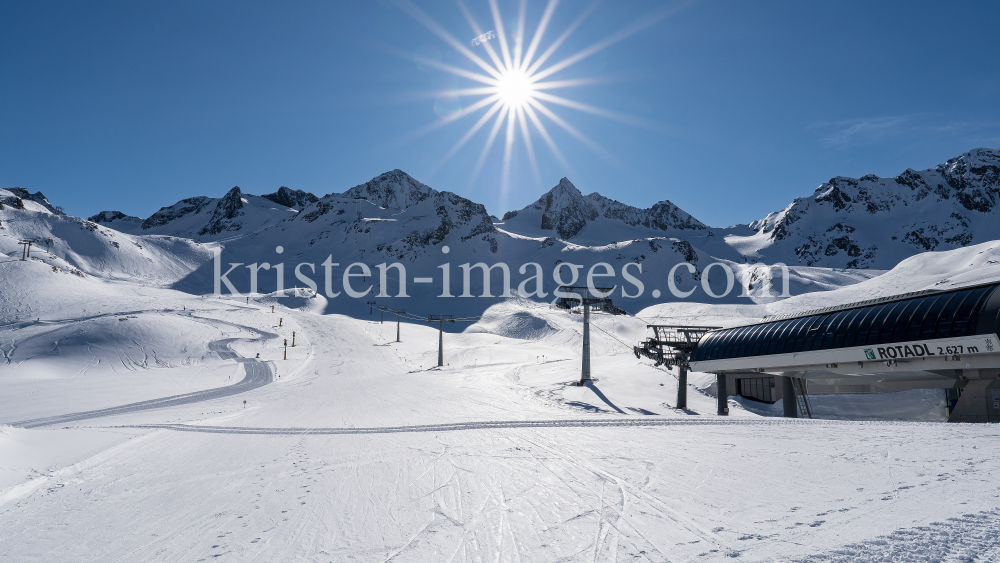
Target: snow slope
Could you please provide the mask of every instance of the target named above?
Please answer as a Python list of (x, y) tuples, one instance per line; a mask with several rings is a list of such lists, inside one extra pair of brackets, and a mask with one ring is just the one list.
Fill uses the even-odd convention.
[[(210, 318), (300, 339), (284, 361), (279, 339), (233, 345), (239, 355), (271, 359), (282, 378), (243, 394), (26, 430), (0, 426), (0, 555), (17, 560), (233, 560), (476, 561), (480, 560), (649, 561), (797, 560), (826, 561), (898, 552), (986, 562), (998, 555), (999, 455), (986, 445), (999, 436), (994, 426), (782, 420), (761, 417), (733, 403), (730, 419), (714, 417), (714, 399), (692, 387), (689, 411), (672, 409), (675, 377), (634, 358), (626, 347), (645, 327), (641, 319), (594, 315), (595, 383), (592, 387), (571, 387), (579, 368), (579, 316), (517, 299), (498, 306), (463, 333), (444, 335), (446, 366), (435, 369), (437, 330), (425, 323), (403, 323), (399, 344), (393, 322), (316, 313), (263, 302), (198, 298), (171, 290), (136, 286), (125, 296), (120, 284), (83, 277), (78, 290), (48, 297), (43, 282), (19, 298), (36, 317), (55, 315), (85, 328), (89, 316), (128, 305), (145, 311), (119, 325), (161, 358), (204, 354), (175, 322)], [(107, 355), (100, 347), (68, 346), (61, 351), (78, 359)], [(98, 380), (88, 372), (63, 399), (68, 413), (85, 386)], [(58, 273), (20, 261), (1, 265), (5, 276), (34, 267), (56, 281)], [(176, 321), (144, 323), (141, 318), (166, 308)], [(20, 398), (1, 392), (0, 411), (6, 413)], [(166, 376), (179, 368), (175, 359), (167, 366), (141, 368)], [(231, 372), (238, 364), (220, 359), (214, 377)], [(100, 387), (109, 399), (123, 398), (112, 384)], [(9, 364), (0, 381), (21, 373)]]
[[(1000, 244), (989, 242), (911, 256), (888, 271), (792, 267), (792, 298), (781, 300), (759, 263), (744, 259), (732, 236), (756, 237), (748, 226), (717, 232), (664, 205), (659, 215), (579, 193), (567, 180), (551, 202), (496, 223), (481, 205), (392, 171), (344, 193), (316, 199), (279, 189), (280, 201), (233, 192), (213, 202), (187, 200), (159, 214), (161, 234), (132, 235), (59, 213), (42, 195), (0, 190), (0, 557), (20, 561), (290, 561), (894, 561), (996, 561), (1000, 556), (1000, 462), (995, 425), (952, 425), (896, 420), (941, 420), (935, 391), (863, 397), (816, 396), (814, 408), (828, 418), (868, 418), (876, 406), (882, 421), (786, 420), (760, 404), (730, 399), (731, 417), (717, 418), (711, 375), (690, 373), (687, 409), (676, 409), (676, 375), (633, 356), (649, 322), (730, 326), (780, 314), (931, 287), (952, 287), (1000, 279)], [(611, 263), (643, 262), (647, 297), (681, 260), (698, 266), (680, 277), (681, 289), (695, 287), (709, 262), (744, 265), (749, 298), (671, 303), (649, 297), (615, 300), (634, 315), (592, 315), (593, 384), (579, 387), (581, 316), (532, 298), (435, 298), (441, 287), (409, 283), (410, 298), (375, 298), (407, 312), (397, 326), (395, 316), (371, 312), (366, 298), (327, 297), (324, 286), (277, 289), (273, 270), (262, 271), (255, 295), (212, 297), (211, 258), (216, 250), (229, 262), (311, 262), (319, 273), (327, 256), (345, 264), (400, 261), (412, 276), (440, 276), (440, 263), (453, 263), (453, 285), (464, 262)], [(17, 241), (27, 237), (54, 243), (22, 262)], [(452, 313), (460, 319), (443, 334), (425, 320), (428, 313)], [(358, 284), (382, 285), (375, 271)], [(436, 367), (439, 340), (444, 346), (444, 366)], [(385, 289), (395, 295), (398, 280), (389, 276)], [(230, 277), (243, 288), (250, 282), (242, 273)]]
[[(17, 242), (24, 239), (35, 239), (31, 252), (32, 260), (38, 261), (60, 271), (159, 286), (170, 285), (187, 276), (199, 265), (211, 259), (213, 247), (181, 238), (154, 236), (134, 236), (75, 217), (54, 213), (40, 205), (25, 201), (22, 209), (7, 205), (0, 209), (0, 251), (4, 256), (0, 260), (12, 260), (22, 258), (22, 246)], [(6, 190), (0, 190), (1, 199)]]

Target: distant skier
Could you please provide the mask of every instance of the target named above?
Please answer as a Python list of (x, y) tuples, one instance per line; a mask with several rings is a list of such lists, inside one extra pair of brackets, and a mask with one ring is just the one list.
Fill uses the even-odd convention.
[(246, 405), (247, 401), (245, 400), (243, 401), (244, 409), (246, 408)]

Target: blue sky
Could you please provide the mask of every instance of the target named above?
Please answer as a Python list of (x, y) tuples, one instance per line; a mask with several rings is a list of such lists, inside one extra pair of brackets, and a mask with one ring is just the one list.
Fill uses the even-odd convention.
[[(363, 2), (0, 2), (0, 186), (40, 190), (69, 213), (85, 217), (108, 208), (144, 217), (182, 198), (200, 195), (220, 196), (236, 184), (249, 193), (268, 193), (283, 185), (323, 194), (342, 191), (396, 167), (437, 189), (452, 191), (484, 204), (493, 214), (524, 207), (567, 175), (585, 194), (594, 191), (642, 208), (667, 198), (711, 226), (749, 222), (804, 196), (832, 176), (895, 175), (907, 168), (928, 168), (975, 147), (1000, 147), (1000, 35), (996, 31), (1000, 5), (994, 2), (746, 2), (727, 0), (692, 2), (558, 2), (538, 51), (544, 50), (582, 14), (593, 9), (546, 63), (553, 64), (610, 37), (621, 39), (547, 78), (589, 82), (549, 92), (613, 114), (613, 119), (549, 103), (544, 104), (591, 145), (539, 115), (563, 159), (559, 160), (526, 116), (538, 171), (535, 175), (519, 128), (511, 147), (508, 177), (504, 173), (505, 123), (477, 174), (473, 173), (494, 121), (489, 122), (446, 162), (441, 161), (486, 110), (455, 119), (446, 118), (483, 96), (445, 94), (478, 85), (433, 65), (482, 72), (472, 61), (424, 24), (431, 20), (475, 55), (490, 61), (484, 46), (471, 46), (475, 34), (454, 0), (412, 3), (428, 20), (390, 0)], [(499, 30), (486, 0), (465, 0), (482, 31)], [(509, 35), (516, 31), (520, 0), (497, 0), (502, 24)], [(547, 2), (530, 0), (525, 9), (525, 45), (530, 41)], [(486, 42), (499, 50), (499, 38)]]

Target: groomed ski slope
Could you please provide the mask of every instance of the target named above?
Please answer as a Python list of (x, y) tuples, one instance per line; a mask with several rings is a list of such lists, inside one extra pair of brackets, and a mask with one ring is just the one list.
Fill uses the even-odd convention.
[[(234, 385), (246, 375), (244, 357), (273, 366), (274, 380), (243, 393), (32, 428), (0, 426), (0, 557), (15, 561), (725, 561), (995, 561), (999, 556), (1000, 458), (997, 426), (909, 422), (792, 421), (760, 416), (731, 400), (732, 417), (719, 419), (704, 376), (692, 375), (688, 411), (675, 410), (675, 376), (633, 356), (629, 346), (643, 336), (646, 316), (664, 317), (665, 311), (645, 311), (637, 318), (594, 316), (594, 387), (571, 386), (579, 376), (580, 316), (521, 301), (501, 304), (463, 334), (445, 334), (445, 367), (436, 369), (437, 327), (404, 322), (397, 344), (395, 320), (315, 314), (326, 307), (310, 298), (219, 299), (64, 274), (30, 263), (0, 264), (0, 272), (15, 290), (0, 317), (0, 421), (8, 423), (94, 410)], [(739, 311), (700, 306), (698, 318), (742, 321)], [(282, 341), (294, 331), (297, 344), (284, 361)], [(226, 339), (235, 358), (209, 344)]]

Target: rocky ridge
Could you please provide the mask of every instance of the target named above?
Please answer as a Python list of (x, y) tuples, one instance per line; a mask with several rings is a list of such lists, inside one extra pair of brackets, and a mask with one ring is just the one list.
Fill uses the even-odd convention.
[(852, 268), (888, 267), (917, 252), (952, 249), (1000, 237), (1000, 230), (995, 215), (1000, 196), (1000, 149), (975, 149), (930, 169), (919, 171), (909, 169), (889, 179), (870, 174), (859, 178), (835, 177), (819, 186), (811, 196), (794, 200), (785, 208), (748, 225), (760, 239), (759, 252), (766, 255), (781, 254), (802, 264)]

